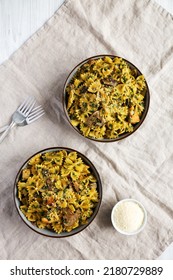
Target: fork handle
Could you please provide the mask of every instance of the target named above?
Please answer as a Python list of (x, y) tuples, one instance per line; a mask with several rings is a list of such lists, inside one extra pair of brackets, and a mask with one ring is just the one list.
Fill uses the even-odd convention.
[(13, 120), (10, 125), (8, 127), (2, 134), (0, 137), (0, 143), (2, 143), (4, 139), (8, 134), (10, 131), (13, 126), (14, 128), (15, 123)]
[(0, 128), (0, 133), (4, 132), (9, 126), (10, 125), (7, 125)]

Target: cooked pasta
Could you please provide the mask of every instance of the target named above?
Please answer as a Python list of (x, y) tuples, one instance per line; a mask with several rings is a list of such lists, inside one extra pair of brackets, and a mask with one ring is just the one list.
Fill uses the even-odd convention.
[(83, 64), (77, 71), (75, 75), (66, 88), (67, 102), (67, 109), (71, 124), (77, 128), (86, 137), (98, 139), (115, 139), (120, 135), (127, 132), (132, 132), (136, 123), (140, 122), (142, 114), (145, 104), (144, 100), (147, 88), (144, 76), (138, 73), (138, 71), (121, 58), (117, 57), (110, 57), (106, 56), (102, 58), (92, 59)]
[(94, 210), (99, 200), (99, 194), (97, 188), (97, 180), (91, 171), (89, 166), (83, 162), (82, 158), (78, 156), (77, 152), (68, 152), (65, 150), (59, 150), (61, 151), (47, 152), (36, 155), (30, 159), (25, 169), (23, 169), (18, 184), (18, 197), (21, 203), (20, 208), (27, 219), (38, 227), (44, 229), (44, 228), (55, 231), (56, 233), (69, 232), (75, 228), (87, 223), (88, 219), (92, 216)]

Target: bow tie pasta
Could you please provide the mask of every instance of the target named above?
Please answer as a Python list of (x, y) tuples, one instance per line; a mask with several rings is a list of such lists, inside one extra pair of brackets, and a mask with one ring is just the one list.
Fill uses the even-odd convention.
[(52, 230), (59, 234), (62, 232), (69, 232), (75, 228), (87, 223), (87, 220), (92, 216), (94, 208), (95, 208), (99, 200), (99, 194), (97, 188), (97, 180), (90, 170), (90, 167), (86, 164), (83, 161), (77, 154), (77, 152), (68, 152), (65, 150), (59, 150), (61, 151), (49, 152), (38, 154), (29, 160), (26, 169), (23, 169), (18, 185), (18, 197), (21, 203), (20, 209), (29, 221), (30, 221), (38, 227)]
[(141, 117), (144, 110), (144, 99), (147, 88), (144, 76), (138, 73), (136, 69), (128, 64), (126, 61), (119, 57), (110, 57), (106, 56), (102, 58), (92, 59), (82, 65), (77, 71), (74, 77), (68, 85), (66, 89), (67, 99), (67, 109), (71, 124), (77, 128), (86, 137), (97, 139), (114, 139), (123, 133), (132, 132), (136, 123), (140, 122)]

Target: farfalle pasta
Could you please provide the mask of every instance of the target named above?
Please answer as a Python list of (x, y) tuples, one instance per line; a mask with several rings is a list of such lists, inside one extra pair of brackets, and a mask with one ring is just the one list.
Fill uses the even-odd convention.
[(21, 203), (20, 208), (27, 219), (39, 228), (52, 230), (59, 234), (62, 232), (69, 232), (78, 227), (87, 223), (88, 219), (92, 216), (94, 210), (99, 200), (99, 194), (97, 188), (97, 181), (87, 164), (83, 162), (82, 158), (78, 156), (77, 152), (68, 152), (65, 150), (61, 150), (57, 151), (47, 152), (35, 155), (34, 157), (30, 159), (25, 169), (23, 169), (19, 180), (17, 186), (18, 197)]
[(123, 134), (124, 133), (132, 132), (134, 130), (135, 124), (139, 123), (145, 106), (145, 96), (147, 89), (147, 87), (144, 76), (140, 74), (137, 70), (120, 57), (111, 57), (105, 56), (105, 57), (89, 60), (81, 66), (80, 66), (75, 75), (67, 86), (66, 91), (67, 100), (66, 101), (67, 110), (71, 124), (79, 130), (86, 137), (97, 139), (114, 139)]

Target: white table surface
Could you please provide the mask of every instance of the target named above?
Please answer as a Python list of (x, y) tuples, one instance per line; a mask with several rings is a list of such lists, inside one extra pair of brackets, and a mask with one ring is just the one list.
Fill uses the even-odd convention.
[[(0, 64), (10, 57), (11, 54), (16, 50), (37, 30), (43, 25), (45, 21), (51, 17), (64, 1), (65, 0), (0, 0)], [(173, 0), (154, 0), (169, 12), (173, 14)], [(159, 258), (160, 260), (169, 259), (173, 259), (173, 242)]]

